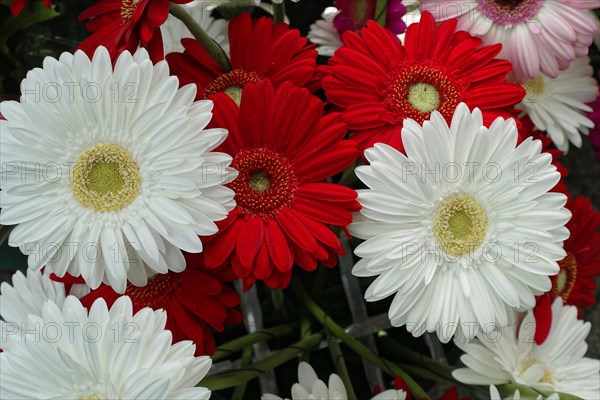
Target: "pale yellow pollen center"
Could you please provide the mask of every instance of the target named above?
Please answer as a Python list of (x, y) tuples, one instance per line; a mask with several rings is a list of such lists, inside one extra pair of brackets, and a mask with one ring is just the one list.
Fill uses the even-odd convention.
[[(519, 371), (522, 376), (530, 367), (534, 365), (539, 364), (543, 365), (539, 360), (535, 359), (530, 359), (523, 363)], [(552, 385), (554, 385), (554, 380), (552, 376), (551, 371), (547, 368), (545, 368), (543, 377), (539, 380), (539, 383), (546, 383)]]
[(540, 73), (533, 79), (529, 80), (522, 85), (527, 92), (528, 96), (535, 96), (539, 95), (543, 93), (545, 88), (544, 78)]
[(558, 274), (556, 278), (556, 287), (558, 291), (562, 293), (564, 290), (568, 280), (568, 273), (565, 269), (561, 269)]
[(487, 216), (484, 210), (474, 198), (466, 194), (455, 195), (446, 199), (436, 213), (433, 223), (433, 229), (434, 235), (443, 250), (448, 254), (452, 256), (461, 256), (469, 253), (473, 251), (482, 243), (486, 236), (488, 221)]
[(268, 176), (265, 172), (261, 171), (257, 171), (253, 173), (252, 172), (249, 182), (251, 188), (256, 191), (262, 192), (271, 186), (270, 181)]
[(112, 212), (119, 211), (132, 202), (140, 192), (141, 178), (138, 165), (131, 154), (126, 149), (114, 144), (99, 144), (82, 152), (74, 166), (72, 177), (72, 193), (81, 205), (97, 212)]
[(438, 89), (433, 85), (425, 83), (418, 83), (413, 85), (409, 88), (408, 101), (415, 109), (423, 113), (427, 113), (436, 110), (440, 103), (440, 95)]
[(95, 394), (91, 394), (89, 395), (85, 395), (78, 398), (77, 400), (107, 400), (103, 397)]
[(224, 93), (228, 95), (239, 107), (240, 105), (242, 96), (243, 88), (242, 88), (238, 86), (230, 86), (224, 90)]

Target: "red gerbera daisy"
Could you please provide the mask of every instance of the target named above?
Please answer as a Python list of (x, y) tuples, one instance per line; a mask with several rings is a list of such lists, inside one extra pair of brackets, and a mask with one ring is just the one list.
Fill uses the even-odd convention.
[(336, 255), (344, 252), (338, 238), (328, 225), (344, 227), (352, 221), (351, 213), (360, 208), (355, 191), (342, 185), (322, 182), (351, 164), (357, 156), (356, 143), (343, 139), (347, 130), (340, 113), (333, 113), (323, 116), (323, 103), (307, 91), (286, 83), (275, 89), (269, 80), (265, 79), (259, 84), (247, 84), (242, 93), (240, 107), (228, 96), (222, 93), (210, 97), (215, 103), (214, 114), (210, 126), (229, 129), (229, 137), (216, 151), (225, 152), (233, 156), (232, 167), (239, 171), (239, 176), (229, 185), (235, 192), (236, 207), (224, 221), (218, 222), (219, 232), (208, 239), (203, 253), (207, 267), (215, 268), (229, 260), (237, 276), (243, 279), (245, 289), (250, 288), (258, 278), (271, 287), (286, 287), (289, 283), (293, 263), (308, 271), (315, 270), (318, 261), (329, 267), (336, 265)]
[(404, 118), (410, 118), (420, 123), (430, 118), (431, 111), (438, 110), (449, 122), (458, 103), (464, 102), (471, 108), (478, 107), (483, 112), (484, 122), (488, 125), (499, 116), (506, 118), (514, 117), (512, 107), (524, 97), (525, 91), (521, 86), (506, 82), (506, 74), (511, 71), (511, 64), (507, 61), (493, 58), (501, 51), (501, 44), (481, 47), (482, 41), (462, 31), (456, 33), (456, 20), (449, 20), (437, 27), (434, 19), (430, 13), (424, 12), (420, 21), (408, 27), (404, 45), (393, 35), (373, 21), (369, 21), (359, 34), (347, 31), (343, 36), (344, 46), (338, 50), (330, 60), (329, 75), (322, 80), (326, 96), (333, 103), (345, 109), (344, 118), (361, 150), (371, 147), (375, 142), (384, 142), (402, 151), (401, 130)]
[(298, 87), (309, 86), (315, 73), (317, 52), (314, 45), (308, 44), (308, 40), (300, 35), (298, 29), (290, 29), (286, 23), (273, 24), (272, 19), (264, 17), (253, 21), (249, 14), (245, 13), (229, 20), (229, 33), (231, 71), (225, 71), (219, 65), (197, 41), (192, 39), (183, 39), (182, 44), (186, 50), (182, 53), (170, 53), (167, 57), (172, 74), (178, 76), (181, 86), (194, 82), (198, 86), (197, 99), (207, 98), (213, 94), (224, 92), (235, 98), (239, 98), (240, 91), (246, 84), (258, 82), (268, 77), (276, 86), (288, 80)]
[[(93, 34), (80, 44), (80, 48), (92, 57), (97, 47), (101, 45), (107, 47), (112, 57), (127, 50), (133, 53), (140, 46), (147, 49), (152, 60), (156, 62), (164, 59), (162, 36), (159, 28), (166, 21), (169, 14), (170, 4), (169, 0), (100, 0), (79, 15), (80, 21), (89, 20), (85, 26)], [(171, 0), (173, 3), (184, 4), (193, 0)]]
[[(13, 0), (10, 4), (10, 10), (13, 16), (18, 16), (29, 0)], [(43, 4), (44, 4), (46, 8), (50, 9), (51, 7), (51, 0), (43, 0)], [(0, 3), (2, 3), (2, 0), (0, 0)]]
[(573, 214), (572, 219), (566, 225), (570, 232), (570, 237), (563, 243), (567, 256), (559, 262), (560, 272), (551, 278), (552, 282), (552, 289), (538, 299), (534, 312), (536, 323), (535, 341), (539, 344), (543, 343), (548, 335), (552, 320), (551, 304), (555, 298), (562, 297), (564, 304), (576, 306), (580, 309), (592, 307), (595, 303), (594, 293), (596, 286), (593, 281), (600, 272), (600, 213), (593, 210), (590, 200), (586, 198), (576, 198), (565, 205)]
[[(172, 332), (174, 342), (185, 340), (192, 340), (196, 345), (196, 355), (211, 355), (215, 350), (215, 342), (209, 327), (220, 331), (224, 331), (224, 324), (237, 324), (243, 320), (241, 313), (234, 308), (240, 303), (240, 299), (236, 291), (224, 283), (237, 279), (230, 269), (207, 269), (201, 265), (201, 258), (199, 254), (185, 254), (187, 268), (181, 273), (170, 272), (156, 275), (142, 288), (129, 283), (124, 294), (131, 298), (135, 313), (146, 306), (155, 309), (164, 309), (167, 314), (166, 328)], [(121, 295), (112, 290), (111, 286), (103, 285), (81, 299), (82, 304), (89, 308), (97, 298), (102, 297), (110, 307)]]

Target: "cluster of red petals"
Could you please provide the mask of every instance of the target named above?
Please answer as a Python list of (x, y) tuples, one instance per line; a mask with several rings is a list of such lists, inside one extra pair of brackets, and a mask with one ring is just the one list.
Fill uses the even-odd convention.
[(572, 218), (566, 225), (570, 232), (570, 237), (563, 243), (567, 255), (563, 260), (559, 261), (560, 271), (558, 275), (552, 277), (552, 289), (543, 295), (538, 297), (534, 313), (536, 324), (535, 341), (539, 344), (543, 343), (549, 333), (552, 321), (551, 304), (555, 298), (562, 297), (564, 304), (578, 307), (579, 311), (594, 305), (596, 300), (594, 294), (596, 287), (594, 280), (600, 272), (600, 213), (594, 210), (588, 198), (575, 198), (565, 206), (572, 212)]
[[(236, 277), (229, 268), (213, 269), (206, 269), (202, 263), (202, 257), (198, 254), (185, 254), (187, 266), (183, 272), (177, 273), (170, 271), (166, 274), (159, 274), (155, 276), (143, 287), (138, 287), (128, 283), (125, 295), (129, 296), (132, 301), (134, 313), (145, 307), (149, 307), (155, 310), (162, 309), (166, 311), (167, 317), (166, 328), (173, 333), (173, 343), (189, 339), (196, 344), (196, 356), (213, 354), (215, 350), (215, 342), (211, 328), (221, 332), (225, 329), (224, 324), (237, 324), (242, 322), (243, 318), (241, 313), (234, 308), (240, 304), (240, 298), (236, 291), (225, 283), (234, 281)], [(102, 285), (81, 299), (82, 304), (89, 308), (97, 298), (103, 298), (110, 307), (121, 295), (112, 290), (109, 285)]]
[[(14, 16), (18, 16), (29, 0), (12, 0), (10, 7), (11, 14)], [(42, 0), (46, 8), (50, 9), (51, 7), (51, 0)], [(2, 0), (0, 0), (0, 3), (2, 3)]]
[(288, 81), (296, 86), (314, 89), (319, 85), (315, 78), (317, 72), (316, 61), (317, 55), (316, 46), (308, 43), (307, 39), (301, 36), (299, 30), (291, 28), (285, 23), (274, 24), (271, 18), (252, 19), (249, 14), (245, 13), (233, 18), (229, 22), (228, 34), (230, 45), (230, 57), (231, 71), (225, 71), (195, 39), (183, 39), (182, 44), (185, 49), (183, 53), (171, 53), (166, 56), (172, 74), (178, 76), (181, 87), (192, 82), (198, 86), (197, 99), (202, 99), (233, 86), (243, 88), (246, 84), (258, 82), (265, 78), (270, 79), (276, 86)]
[(232, 166), (239, 171), (238, 177), (229, 185), (235, 192), (236, 207), (225, 220), (218, 222), (219, 232), (205, 240), (204, 259), (207, 267), (216, 268), (229, 263), (247, 290), (259, 279), (273, 288), (283, 288), (289, 284), (294, 263), (306, 271), (313, 271), (319, 262), (330, 268), (337, 264), (336, 255), (344, 253), (340, 241), (329, 225), (344, 227), (352, 222), (352, 213), (360, 209), (354, 189), (324, 181), (352, 164), (358, 154), (355, 142), (344, 139), (347, 129), (340, 113), (331, 113), (324, 116), (323, 103), (306, 89), (298, 88), (287, 82), (275, 88), (269, 80), (265, 79), (258, 84), (250, 83), (244, 88), (239, 106), (223, 92), (210, 97), (215, 103), (213, 119), (208, 127), (228, 129), (229, 134), (225, 142), (216, 150), (230, 154), (233, 158)]
[(88, 20), (85, 27), (93, 34), (80, 44), (79, 48), (84, 51), (91, 57), (98, 46), (106, 46), (112, 58), (124, 51), (134, 53), (139, 46), (146, 48), (153, 62), (161, 61), (164, 57), (162, 37), (160, 27), (168, 18), (170, 6), (170, 2), (181, 4), (189, 3), (191, 0), (99, 0), (78, 16), (81, 21)]
[(507, 82), (506, 75), (513, 69), (508, 61), (495, 58), (501, 50), (501, 44), (482, 46), (482, 40), (462, 31), (456, 31), (457, 21), (453, 19), (442, 23), (438, 27), (431, 13), (424, 12), (420, 21), (409, 26), (406, 33), (404, 45), (393, 35), (372, 20), (358, 33), (348, 31), (343, 36), (344, 46), (338, 50), (329, 62), (329, 74), (323, 80), (323, 87), (330, 102), (344, 109), (344, 118), (350, 130), (356, 132), (352, 137), (363, 151), (377, 142), (386, 143), (402, 151), (401, 131), (404, 118), (411, 118), (420, 123), (429, 118), (431, 112), (420, 111), (407, 99), (410, 87), (417, 84), (426, 84), (435, 87), (439, 94), (439, 104), (436, 108), (449, 122), (457, 105), (463, 101), (472, 109), (476, 107), (482, 111), (485, 124), (489, 126), (497, 117), (510, 118), (515, 117), (513, 106), (523, 99), (525, 91), (521, 86)]

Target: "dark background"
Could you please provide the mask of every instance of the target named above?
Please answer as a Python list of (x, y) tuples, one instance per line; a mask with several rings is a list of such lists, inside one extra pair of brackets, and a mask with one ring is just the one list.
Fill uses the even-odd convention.
[[(59, 15), (41, 23), (37, 22), (51, 16), (41, 5), (39, 0), (32, 0), (17, 19), (11, 16), (8, 7), (0, 4), (0, 99), (18, 98), (20, 81), (25, 77), (27, 71), (41, 65), (44, 57), (49, 56), (57, 57), (64, 51), (73, 51), (88, 34), (83, 23), (78, 21), (78, 14), (92, 4), (93, 0), (53, 0)], [(594, 157), (589, 140), (584, 136), (584, 146), (580, 149), (572, 147), (568, 154), (562, 157), (561, 162), (571, 172), (565, 181), (573, 195), (590, 197), (596, 209), (600, 210), (600, 161)], [(333, 0), (301, 0), (298, 4), (286, 0), (286, 10), (292, 25), (306, 34), (311, 23), (318, 19), (325, 7), (332, 5)], [(0, 235), (0, 281), (9, 280), (15, 270), (26, 268), (26, 259), (17, 249), (8, 247), (6, 241), (7, 229), (2, 229)], [(596, 358), (600, 357), (600, 309), (598, 307), (583, 314), (585, 319), (592, 322), (592, 332), (588, 338), (590, 349), (588, 355)], [(284, 373), (278, 373), (282, 395), (289, 395), (288, 389), (296, 378), (296, 361), (282, 366)], [(327, 352), (320, 351), (326, 356), (315, 354), (310, 360), (323, 380), (333, 369)], [(353, 357), (351, 353), (345, 352), (351, 373), (355, 373), (358, 385), (362, 382), (360, 360)], [(394, 335), (411, 342), (412, 347), (427, 352), (422, 339), (414, 339), (400, 329), (394, 329)], [(334, 302), (326, 308), (338, 311), (340, 321), (348, 316), (347, 305)], [(316, 297), (330, 298), (335, 292), (341, 301), (344, 297), (342, 293), (337, 292), (336, 286), (329, 286), (326, 293), (311, 293)], [(592, 46), (590, 54), (597, 75), (600, 64), (600, 53), (596, 47)], [(256, 380), (249, 385), (247, 398), (258, 398), (258, 389)], [(385, 310), (385, 304), (369, 305), (369, 315), (377, 315)], [(450, 361), (458, 355), (455, 349), (447, 348)], [(328, 277), (339, 281), (339, 275), (334, 271), (327, 271)], [(244, 334), (237, 328), (226, 336), (234, 336)], [(270, 297), (266, 289), (261, 288), (261, 297)], [(266, 316), (272, 306), (267, 302), (264, 306)], [(366, 390), (356, 389), (358, 394), (367, 395)], [(314, 363), (313, 358), (325, 361), (321, 363)], [(213, 398), (220, 399), (219, 395), (215, 394)], [(270, 326), (268, 318), (265, 325)], [(259, 16), (262, 11), (255, 11)], [(278, 321), (272, 321), (274, 326)]]

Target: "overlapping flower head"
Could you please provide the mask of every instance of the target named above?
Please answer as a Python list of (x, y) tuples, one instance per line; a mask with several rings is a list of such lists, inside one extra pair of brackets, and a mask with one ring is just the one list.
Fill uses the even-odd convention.
[[(79, 17), (81, 21), (87, 20), (86, 27), (93, 34), (80, 44), (80, 48), (91, 56), (99, 45), (108, 48), (111, 57), (117, 56), (124, 51), (135, 52), (139, 45), (146, 48), (152, 60), (156, 62), (164, 58), (163, 42), (160, 27), (167, 21), (171, 0), (99, 0), (86, 10)], [(180, 4), (188, 3), (193, 0), (172, 0), (173, 3)]]
[[(23, 96), (20, 102), (10, 101), (1, 103), (0, 110), (6, 119), (0, 121), (3, 141), (0, 152), (3, 162), (15, 167), (3, 170), (0, 224), (19, 224), (11, 233), (10, 243), (29, 255), (29, 268), (36, 269), (43, 267), (62, 278), (66, 274), (81, 276), (93, 290), (103, 282), (123, 294), (128, 280), (137, 285), (145, 285), (150, 274), (184, 271), (186, 263), (181, 251), (202, 252), (202, 243), (198, 236), (215, 233), (217, 228), (213, 221), (224, 219), (233, 205), (233, 192), (223, 185), (235, 178), (235, 172), (229, 168), (231, 157), (225, 154), (210, 152), (223, 141), (227, 133), (224, 129), (203, 130), (211, 117), (212, 103), (194, 101), (196, 89), (192, 84), (178, 89), (178, 79), (170, 75), (165, 61), (154, 65), (143, 48), (132, 55), (127, 51), (120, 54), (113, 67), (108, 50), (100, 46), (91, 60), (83, 51), (62, 54), (60, 59), (45, 58), (44, 67), (31, 71), (23, 82)], [(54, 85), (51, 95), (41, 97), (41, 86)], [(41, 179), (50, 164), (56, 172), (51, 178)], [(61, 95), (69, 86), (74, 87), (70, 95)], [(37, 171), (33, 175), (22, 171)]]
[[(129, 283), (124, 295), (130, 297), (135, 313), (146, 307), (156, 310), (163, 309), (167, 314), (166, 328), (172, 332), (174, 343), (186, 340), (192, 340), (196, 346), (196, 355), (211, 355), (215, 350), (215, 341), (211, 328), (221, 332), (225, 329), (225, 324), (236, 324), (242, 322), (242, 315), (234, 308), (241, 302), (238, 294), (226, 284), (236, 279), (231, 269), (227, 268), (215, 269), (208, 269), (203, 266), (201, 256), (197, 254), (186, 254), (187, 268), (181, 273), (172, 272), (156, 275), (144, 286), (136, 286)], [(96, 299), (103, 298), (110, 307), (121, 295), (114, 291), (110, 286), (104, 285), (80, 299), (82, 304), (89, 309)]]
[[(368, 190), (359, 190), (359, 201), (363, 207), (350, 226), (350, 233), (367, 241), (356, 247), (355, 254), (363, 258), (354, 266), (353, 275), (377, 277), (364, 294), (369, 302), (395, 295), (388, 314), (393, 325), (405, 327), (416, 336), (426, 331), (436, 332), (441, 341), (449, 341), (457, 329), (462, 337), (473, 338), (478, 329), (465, 329), (466, 324), (507, 326), (511, 309), (529, 310), (535, 305), (534, 295), (548, 291), (551, 287), (550, 276), (560, 271), (557, 262), (566, 256), (561, 243), (570, 235), (565, 226), (571, 213), (563, 207), (567, 199), (563, 193), (548, 193), (561, 178), (548, 153), (541, 153), (541, 143), (529, 138), (517, 146), (518, 135), (514, 120), (498, 119), (485, 129), (481, 110), (471, 112), (463, 102), (458, 107), (450, 125), (437, 110), (422, 126), (415, 121), (407, 120), (402, 133), (406, 155), (385, 144), (378, 144), (364, 153), (370, 165), (356, 168), (357, 175), (367, 186)], [(537, 244), (534, 257), (527, 258), (527, 248), (532, 241)], [(519, 257), (515, 257), (510, 245), (522, 249)], [(530, 176), (530, 165), (536, 165), (535, 176)]]
[[(385, 17), (383, 25), (395, 35), (403, 35), (406, 29), (407, 24), (415, 20), (415, 15), (406, 15), (407, 7), (402, 0), (392, 0), (387, 3), (387, 8), (383, 10), (377, 10), (377, 0), (337, 0), (334, 7), (329, 7), (322, 14), (322, 18), (311, 25), (307, 37), (311, 42), (317, 44), (317, 50), (320, 55), (331, 57), (343, 44), (341, 38), (344, 32), (349, 31), (357, 32), (364, 28), (369, 20)], [(418, 10), (412, 10), (418, 15)]]
[(227, 70), (220, 66), (198, 42), (192, 39), (183, 39), (182, 44), (185, 49), (183, 53), (170, 54), (167, 58), (173, 74), (177, 75), (182, 84), (194, 83), (198, 86), (197, 99), (207, 98), (214, 94), (224, 92), (239, 100), (240, 92), (247, 84), (260, 82), (267, 77), (276, 86), (288, 81), (299, 87), (310, 85), (315, 77), (317, 52), (307, 39), (301, 36), (298, 30), (291, 29), (285, 23), (273, 24), (272, 19), (264, 17), (253, 21), (249, 14), (245, 13), (229, 21), (230, 69)]
[(347, 32), (343, 37), (345, 46), (339, 49), (329, 61), (329, 73), (323, 80), (323, 87), (329, 101), (344, 109), (344, 118), (361, 150), (371, 147), (375, 143), (386, 143), (397, 149), (402, 150), (401, 130), (405, 119), (410, 118), (421, 124), (428, 119), (433, 111), (437, 111), (449, 122), (458, 104), (464, 102), (471, 108), (477, 107), (481, 110), (487, 127), (498, 116), (509, 118), (514, 115), (513, 106), (524, 98), (525, 91), (520, 87), (505, 80), (512, 67), (508, 61), (495, 58), (501, 50), (500, 43), (482, 47), (482, 41), (456, 29), (456, 20), (451, 20), (437, 26), (431, 14), (425, 12), (420, 21), (408, 27), (403, 46), (395, 36), (372, 21), (359, 33)]
[(518, 327), (510, 327), (488, 334), (480, 333), (476, 341), (471, 343), (456, 343), (465, 353), (460, 359), (467, 367), (455, 370), (452, 376), (464, 383), (482, 385), (498, 385), (511, 382), (550, 392), (564, 392), (586, 399), (600, 398), (600, 361), (585, 357), (587, 346), (585, 339), (590, 331), (591, 323), (578, 320), (576, 307), (563, 305), (562, 299), (556, 298), (552, 305), (552, 324), (548, 335), (544, 342), (538, 345), (532, 340), (538, 327), (532, 313), (529, 312)]
[(546, 131), (553, 142), (561, 151), (566, 152), (570, 142), (577, 147), (581, 147), (583, 140), (581, 134), (588, 134), (590, 129), (595, 126), (594, 122), (586, 116), (586, 112), (591, 112), (592, 108), (587, 104), (593, 102), (599, 94), (597, 81), (592, 77), (593, 71), (589, 57), (585, 56), (574, 60), (566, 70), (560, 72), (556, 78), (552, 79), (541, 73), (534, 79), (526, 82), (523, 86), (527, 90), (527, 94), (523, 101), (517, 106), (523, 110), (521, 116), (528, 115), (539, 130)]
[(288, 82), (276, 88), (268, 79), (256, 84), (248, 84), (243, 90), (239, 107), (233, 99), (223, 92), (210, 97), (215, 103), (215, 113), (210, 126), (229, 130), (229, 138), (217, 149), (233, 156), (232, 166), (240, 173), (228, 186), (235, 191), (236, 208), (219, 225), (219, 232), (206, 240), (207, 244), (204, 252), (206, 267), (215, 268), (229, 262), (239, 278), (243, 278), (245, 289), (250, 287), (260, 279), (272, 288), (286, 287), (290, 280), (294, 263), (307, 271), (315, 270), (319, 262), (331, 268), (337, 263), (336, 255), (342, 253), (341, 243), (328, 225), (344, 227), (352, 221), (351, 212), (359, 210), (354, 189), (323, 181), (342, 171), (354, 161), (357, 155), (355, 142), (344, 139), (347, 129), (339, 113), (323, 114), (323, 103), (305, 89), (295, 88)]
[[(214, 1), (206, 0), (193, 0), (181, 6), (190, 15), (193, 20), (197, 22), (210, 38), (216, 42), (223, 50), (227, 54), (229, 54), (228, 21), (214, 18), (212, 14), (218, 3)], [(160, 28), (163, 41), (164, 55), (174, 52), (183, 52), (184, 48), (180, 41), (185, 38), (192, 38), (193, 35), (183, 22), (171, 14), (169, 14), (168, 18)]]
[(537, 327), (535, 337), (536, 343), (542, 343), (546, 338), (552, 325), (552, 318), (551, 305), (555, 298), (561, 298), (565, 304), (576, 306), (580, 311), (591, 307), (597, 302), (594, 294), (596, 287), (594, 280), (600, 273), (600, 231), (600, 213), (594, 210), (589, 199), (577, 197), (567, 203), (566, 207), (570, 210), (573, 216), (567, 225), (571, 236), (563, 243), (567, 255), (559, 262), (560, 270), (558, 274), (552, 277), (552, 288), (538, 299), (534, 312)]
[[(9, 241), (29, 257), (27, 272), (0, 286), (0, 397), (10, 399), (209, 399), (210, 388), (236, 388), (233, 395), (245, 392), (248, 380), (261, 375), (261, 393), (275, 381), (263, 374), (265, 365), (281, 365), (323, 347), (326, 337), (336, 372), (325, 383), (305, 361), (298, 365), (298, 382), (278, 392), (296, 399), (345, 399), (360, 397), (341, 354), (351, 351), (370, 362), (361, 398), (410, 400), (429, 396), (420, 385), (427, 381), (451, 381), (488, 386), (491, 399), (562, 398), (564, 392), (584, 398), (600, 398), (600, 361), (584, 357), (590, 324), (581, 320), (581, 310), (595, 305), (594, 279), (600, 272), (600, 215), (586, 198), (571, 196), (563, 179), (567, 174), (560, 157), (598, 132), (598, 90), (587, 49), (599, 27), (589, 12), (591, 2), (576, 0), (479, 0), (468, 2), (448, 0), (336, 0), (327, 21), (315, 22), (308, 39), (286, 22), (283, 1), (231, 0), (226, 5), (200, 0), (98, 0), (79, 16), (92, 33), (74, 53), (46, 59), (23, 80), (21, 100), (1, 102), (0, 224), (15, 225)], [(401, 349), (403, 365), (355, 339), (379, 317), (360, 322), (363, 292), (350, 273), (365, 283), (364, 299), (383, 308), (393, 328), (378, 334), (375, 343)], [(425, 336), (432, 358), (396, 343), (399, 328), (417, 336), (433, 331), (444, 344), (453, 338), (465, 367), (451, 371), (432, 336)], [(339, 284), (346, 292), (354, 324), (343, 328), (333, 296)], [(36, 326), (64, 326), (77, 337), (37, 338)], [(230, 369), (239, 350), (241, 367), (205, 378), (214, 359), (229, 357), (217, 369)], [(239, 339), (229, 325), (242, 323), (240, 302), (249, 335)], [(282, 352), (264, 343), (281, 337), (286, 348)], [(459, 399), (454, 385), (440, 399)], [(17, 15), (27, 1), (14, 1), (10, 10)], [(56, 179), (47, 178), (49, 164), (59, 172)], [(333, 266), (344, 262), (340, 281)], [(283, 324), (263, 330), (263, 321)], [(396, 377), (394, 389), (380, 388)], [(327, 290), (304, 290), (307, 283)], [(379, 380), (373, 364), (386, 375)], [(276, 309), (263, 319), (261, 311)]]
[(164, 310), (155, 311), (145, 308), (134, 314), (131, 301), (128, 297), (119, 298), (110, 309), (102, 298), (95, 301), (88, 312), (74, 296), (68, 296), (61, 307), (49, 300), (43, 304), (41, 315), (29, 315), (30, 325), (42, 328), (52, 325), (60, 336), (43, 335), (34, 330), (17, 335), (8, 336), (9, 345), (6, 351), (0, 353), (1, 376), (0, 398), (9, 400), (61, 398), (94, 400), (99, 399), (184, 399), (207, 400), (211, 397), (209, 389), (194, 386), (208, 371), (211, 365), (210, 357), (194, 357), (194, 344), (189, 341), (172, 344), (172, 333), (165, 329), (166, 316)]
[(509, 60), (513, 66), (514, 81), (523, 83), (530, 79), (534, 79), (541, 73), (553, 78), (557, 77), (559, 71), (568, 68), (572, 60), (586, 55), (594, 37), (598, 32), (598, 23), (590, 10), (598, 7), (597, 2), (582, 0), (478, 0), (474, 2), (469, 0), (421, 0), (421, 10), (432, 12), (438, 22), (458, 18), (458, 28), (481, 38), (485, 44), (502, 43), (503, 47), (499, 57)]

